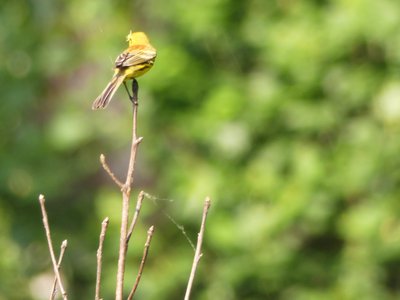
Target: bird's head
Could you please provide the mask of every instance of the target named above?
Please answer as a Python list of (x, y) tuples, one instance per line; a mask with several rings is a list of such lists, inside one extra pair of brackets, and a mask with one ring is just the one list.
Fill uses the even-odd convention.
[(130, 31), (130, 32), (127, 36), (127, 41), (129, 44), (129, 46), (136, 45), (145, 45), (149, 44), (149, 41), (145, 33), (143, 32), (134, 32)]

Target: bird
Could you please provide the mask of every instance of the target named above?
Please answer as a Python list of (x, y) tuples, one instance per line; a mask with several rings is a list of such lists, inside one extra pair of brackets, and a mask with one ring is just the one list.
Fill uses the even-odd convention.
[[(157, 54), (156, 49), (151, 45), (147, 36), (144, 32), (134, 32), (130, 31), (126, 38), (129, 45), (128, 48), (118, 55), (115, 61), (115, 68), (113, 77), (102, 92), (95, 100), (92, 105), (92, 110), (102, 109), (106, 108), (120, 85), (130, 79), (134, 79), (144, 74), (151, 69), (155, 61)], [(128, 88), (127, 90), (131, 101), (133, 101), (133, 97), (129, 93)]]

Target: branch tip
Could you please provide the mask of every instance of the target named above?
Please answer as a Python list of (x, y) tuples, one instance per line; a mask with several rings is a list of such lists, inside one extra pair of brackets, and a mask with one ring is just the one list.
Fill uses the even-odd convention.
[[(67, 240), (64, 240), (61, 245), (60, 253), (57, 265), (58, 270), (59, 269), (61, 265), (64, 255), (65, 251), (67, 247)], [(57, 276), (55, 276), (53, 283), (53, 285), (51, 294), (50, 299), (53, 300), (56, 298), (57, 288)]]
[(97, 252), (97, 264), (96, 279), (95, 296), (95, 300), (101, 300), (100, 295), (101, 278), (102, 268), (102, 262), (103, 246), (106, 232), (109, 222), (109, 218), (107, 217), (102, 221), (101, 226), (101, 230), (99, 238), (99, 244)]
[[(138, 195), (135, 211), (128, 231), (125, 244), (126, 244), (126, 248), (127, 248), (132, 234), (137, 222), (140, 212), (143, 200), (145, 195), (144, 191), (141, 191)], [(126, 250), (127, 252), (127, 249)]]
[[(50, 229), (49, 223), (48, 221), (47, 212), (45, 206), (45, 199), (42, 193), (39, 197), (40, 206), (41, 208), (43, 225), (45, 230), (49, 250), (54, 272), (56, 277), (56, 282), (58, 283), (61, 294), (64, 300), (67, 300), (67, 295), (66, 291), (65, 291), (61, 281), (61, 277), (59, 271), (59, 265), (56, 260), (52, 244)], [(60, 259), (60, 264), (62, 258), (63, 252), (66, 248), (61, 248)], [(53, 292), (52, 294), (50, 299), (53, 299)]]
[(201, 250), (203, 239), (205, 229), (205, 225), (208, 212), (209, 209), (211, 205), (211, 202), (210, 197), (206, 197), (204, 204), (203, 212), (202, 217), (200, 229), (198, 236), (196, 248), (191, 271), (189, 278), (189, 279), (184, 300), (189, 300), (190, 295), (193, 284), (194, 279), (198, 264), (203, 254)]
[(133, 297), (138, 287), (143, 271), (147, 258), (149, 250), (150, 245), (154, 231), (154, 225), (152, 225), (148, 230), (147, 234), (147, 238), (145, 243), (144, 248), (142, 259), (140, 264), (138, 273), (133, 287), (127, 299), (127, 300), (131, 300)]
[(104, 154), (101, 154), (100, 157), (100, 161), (103, 168), (108, 174), (115, 183), (118, 186), (122, 189), (123, 188), (123, 184), (115, 175), (111, 170), (106, 161)]
[(142, 142), (143, 138), (144, 137), (140, 137), (138, 138), (133, 142), (136, 144), (137, 145)]

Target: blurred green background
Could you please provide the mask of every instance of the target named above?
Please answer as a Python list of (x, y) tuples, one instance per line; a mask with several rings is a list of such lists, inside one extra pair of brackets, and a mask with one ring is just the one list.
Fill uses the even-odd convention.
[(399, 299), (400, 290), (400, 2), (391, 0), (278, 0), (127, 1), (51, 0), (31, 1), (3, 1), (0, 7), (0, 225), (0, 299), (47, 299), (53, 277), (37, 197), (45, 193), (55, 248), (66, 238), (70, 242), (62, 267), (70, 299), (93, 299), (98, 237), (101, 222), (107, 215), (111, 219), (105, 245), (102, 298), (113, 299), (119, 235), (120, 192), (99, 165), (99, 154), (104, 153), (114, 171), (122, 178), (125, 174), (131, 135), (131, 111), (125, 92), (121, 88), (107, 110), (92, 112), (91, 105), (111, 77), (114, 59), (126, 46), (125, 37), (130, 30), (145, 31), (159, 52), (154, 68), (140, 80), (139, 135), (145, 138), (140, 146), (135, 177), (135, 195), (142, 189), (151, 195), (144, 203), (142, 215), (130, 248), (126, 277), (128, 291), (135, 278), (148, 226), (154, 224), (156, 229), (149, 257), (137, 295), (137, 299), (182, 299), (192, 261), (193, 251), (183, 235), (165, 214), (172, 216), (195, 242), (205, 196), (210, 195), (213, 201), (205, 235), (204, 252), (195, 282), (192, 299), (346, 299)]

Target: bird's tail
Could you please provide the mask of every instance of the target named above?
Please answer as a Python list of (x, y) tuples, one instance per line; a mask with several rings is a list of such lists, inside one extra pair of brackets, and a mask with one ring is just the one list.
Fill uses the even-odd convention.
[(106, 107), (107, 106), (114, 95), (119, 86), (122, 84), (125, 79), (125, 75), (116, 73), (101, 94), (99, 95), (93, 103), (92, 108), (93, 110), (102, 109)]

